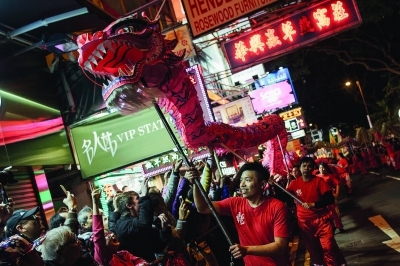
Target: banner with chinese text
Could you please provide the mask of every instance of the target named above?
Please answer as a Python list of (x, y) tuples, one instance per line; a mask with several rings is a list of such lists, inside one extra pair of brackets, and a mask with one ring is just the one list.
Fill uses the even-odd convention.
[(277, 58), (294, 50), (329, 37), (357, 26), (361, 23), (361, 19), (358, 9), (354, 0), (327, 0), (311, 5), (305, 9), (293, 13), (278, 20), (255, 29), (223, 43), (222, 46), (230, 67), (235, 71)]
[(187, 60), (194, 56), (195, 56), (195, 52), (190, 33), (189, 32), (187, 25), (183, 25), (181, 26), (168, 31), (162, 33), (165, 35), (165, 39), (170, 40), (177, 39), (178, 43), (176, 47), (175, 47), (173, 51), (177, 56), (181, 56), (185, 52), (184, 60)]

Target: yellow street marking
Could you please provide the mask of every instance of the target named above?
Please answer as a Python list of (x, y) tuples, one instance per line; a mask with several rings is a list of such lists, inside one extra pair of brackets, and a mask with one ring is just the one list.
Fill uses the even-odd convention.
[(369, 217), (369, 220), (376, 226), (391, 238), (391, 240), (389, 240), (382, 242), (384, 244), (400, 253), (400, 238), (399, 236), (391, 227), (385, 220), (381, 215), (376, 215), (378, 216)]

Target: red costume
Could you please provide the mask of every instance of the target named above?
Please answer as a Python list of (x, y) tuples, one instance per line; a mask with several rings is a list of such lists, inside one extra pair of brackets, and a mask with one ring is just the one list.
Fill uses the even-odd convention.
[(337, 163), (337, 171), (338, 169), (339, 176), (342, 182), (346, 182), (345, 183), (347, 187), (349, 195), (351, 192), (352, 194), (352, 186), (349, 172), (348, 171), (348, 163), (347, 159), (343, 158), (341, 158)]
[[(339, 229), (343, 229), (343, 225), (341, 221), (340, 214), (339, 206), (338, 201), (336, 196), (335, 199), (335, 203), (333, 204), (328, 206), (328, 208), (331, 212), (335, 227)], [(336, 188), (340, 183), (339, 179), (333, 174), (327, 174), (323, 175), (321, 174), (317, 176), (320, 177), (327, 183), (330, 188), (331, 186), (332, 191), (335, 192)]]
[[(289, 221), (287, 207), (280, 201), (271, 197), (266, 197), (264, 202), (259, 206), (254, 208), (249, 205), (247, 199), (239, 197), (232, 197), (221, 201), (216, 202), (220, 210), (220, 215), (228, 215), (234, 217), (235, 225), (239, 236), (240, 244), (245, 246), (264, 245), (275, 241), (274, 237), (280, 237), (285, 238), (289, 237)], [(280, 266), (284, 266), (288, 265), (288, 260), (286, 255), (270, 257), (247, 255), (243, 258), (246, 266), (271, 266), (275, 265)]]
[[(297, 214), (300, 231), (306, 243), (307, 249), (310, 254), (311, 259), (314, 264), (323, 265), (346, 265), (346, 262), (337, 244), (333, 234), (333, 227), (328, 208), (327, 207), (306, 209), (301, 204), (297, 204)], [(287, 189), (290, 192), (298, 197), (303, 203), (314, 203), (321, 200), (323, 194), (331, 190), (327, 183), (323, 179), (316, 176), (314, 176), (306, 182), (302, 178), (298, 178), (291, 182)]]

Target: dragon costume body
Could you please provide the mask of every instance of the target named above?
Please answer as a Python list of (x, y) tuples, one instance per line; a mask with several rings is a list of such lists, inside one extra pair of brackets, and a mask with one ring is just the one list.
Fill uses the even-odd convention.
[(238, 150), (256, 146), (267, 141), (264, 155), (263, 164), (269, 167), (272, 173), (286, 173), (283, 161), (284, 154), (280, 148), (280, 144), (285, 149), (287, 142), (287, 135), (283, 120), (277, 115), (264, 116), (261, 121), (245, 127), (234, 127), (220, 122), (205, 122), (196, 91), (188, 76), (182, 63), (183, 57), (176, 56), (172, 51), (177, 44), (177, 40), (166, 40), (160, 31), (156, 21), (151, 21), (147, 17), (139, 18), (131, 15), (119, 19), (112, 23), (103, 30), (92, 34), (86, 33), (78, 36), (77, 40), (80, 55), (78, 60), (80, 67), (96, 76), (105, 78), (109, 81), (103, 85), (103, 97), (109, 108), (116, 108), (123, 114), (131, 114), (153, 105), (155, 99), (161, 108), (172, 117), (183, 141), (187, 147), (192, 149), (212, 145), (219, 149), (224, 149), (217, 143), (222, 143), (231, 149)]

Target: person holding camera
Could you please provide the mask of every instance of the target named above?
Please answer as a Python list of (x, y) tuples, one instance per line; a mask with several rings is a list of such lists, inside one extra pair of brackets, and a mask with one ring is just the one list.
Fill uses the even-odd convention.
[(113, 229), (115, 234), (120, 242), (120, 250), (126, 250), (132, 254), (148, 261), (155, 261), (155, 254), (158, 250), (159, 244), (168, 243), (171, 236), (171, 230), (167, 224), (168, 219), (164, 215), (160, 221), (160, 229), (157, 229), (158, 233), (157, 236), (153, 228), (154, 214), (150, 196), (149, 198), (148, 178), (142, 184), (140, 196), (135, 191), (125, 192), (116, 197), (115, 210), (119, 212), (121, 216), (116, 223)]

